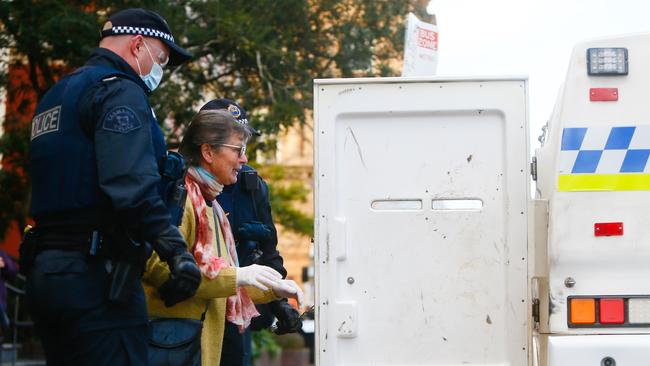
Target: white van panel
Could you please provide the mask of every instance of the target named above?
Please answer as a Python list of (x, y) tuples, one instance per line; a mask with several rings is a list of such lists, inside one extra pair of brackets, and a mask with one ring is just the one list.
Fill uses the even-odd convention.
[(619, 366), (648, 364), (646, 360), (650, 359), (650, 335), (584, 335), (582, 336), (552, 336), (548, 338), (549, 347), (549, 365), (558, 366)]
[(317, 364), (325, 365), (526, 365), (528, 352), (527, 239), (528, 159), (526, 109), (527, 80), (402, 80), (392, 78), (388, 83), (347, 80), (315, 81), (316, 200)]
[[(635, 153), (645, 154), (650, 148), (650, 112), (647, 93), (650, 70), (647, 66), (650, 62), (650, 34), (639, 34), (591, 40), (578, 44), (573, 50), (566, 78), (549, 124), (548, 140), (538, 153), (539, 197), (549, 201), (548, 242), (548, 272), (550, 308), (548, 323), (550, 332), (555, 334), (624, 333), (649, 333), (650, 327), (628, 327), (624, 325), (605, 327), (570, 327), (568, 305), (570, 296), (614, 296), (624, 298), (639, 296), (650, 297), (650, 265), (650, 232), (647, 215), (650, 198), (650, 165), (647, 159), (635, 158)], [(587, 71), (587, 49), (599, 47), (623, 47), (629, 50), (629, 74), (617, 76), (590, 76)], [(589, 96), (592, 88), (616, 88), (618, 101), (592, 101)], [(612, 236), (596, 236), (595, 225), (600, 223), (621, 223), (621, 234)], [(597, 156), (588, 167), (582, 157)], [(580, 140), (571, 135), (577, 131), (584, 132)]]

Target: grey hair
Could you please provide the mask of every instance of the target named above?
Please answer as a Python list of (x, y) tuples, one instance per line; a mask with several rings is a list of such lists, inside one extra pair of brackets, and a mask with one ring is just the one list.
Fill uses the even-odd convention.
[(208, 144), (216, 147), (220, 144), (227, 144), (232, 135), (238, 135), (243, 137), (245, 144), (252, 134), (248, 126), (243, 124), (239, 123), (231, 113), (225, 110), (200, 110), (193, 118), (184, 136), (178, 151), (184, 156), (190, 165), (199, 166), (201, 159), (201, 144)]

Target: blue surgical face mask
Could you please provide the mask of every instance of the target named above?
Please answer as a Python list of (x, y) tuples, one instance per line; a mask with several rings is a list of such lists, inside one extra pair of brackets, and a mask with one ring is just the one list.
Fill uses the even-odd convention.
[(152, 91), (156, 89), (160, 83), (163, 76), (163, 70), (162, 66), (155, 61), (145, 41), (144, 45), (152, 61), (152, 67), (150, 72), (146, 75), (141, 75), (142, 72), (137, 58), (136, 56), (136, 60), (141, 78), (147, 87)]

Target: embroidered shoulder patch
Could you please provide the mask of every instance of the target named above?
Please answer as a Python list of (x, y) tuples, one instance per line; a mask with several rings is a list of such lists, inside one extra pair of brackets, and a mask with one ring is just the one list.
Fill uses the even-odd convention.
[(102, 125), (102, 129), (113, 132), (124, 134), (128, 133), (141, 127), (143, 125), (131, 109), (125, 106), (120, 106), (112, 109), (105, 115)]

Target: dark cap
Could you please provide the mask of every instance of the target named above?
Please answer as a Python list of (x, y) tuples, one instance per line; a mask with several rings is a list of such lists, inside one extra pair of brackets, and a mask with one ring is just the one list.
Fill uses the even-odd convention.
[(156, 38), (160, 40), (168, 46), (170, 50), (170, 54), (169, 65), (174, 66), (179, 65), (189, 60), (192, 56), (189, 52), (179, 46), (175, 43), (170, 29), (164, 18), (158, 14), (149, 10), (138, 8), (130, 8), (115, 13), (109, 17), (108, 21), (104, 25), (101, 34), (102, 38), (110, 36), (127, 35), (141, 35), (147, 37)]
[(202, 110), (226, 110), (230, 112), (235, 118), (239, 123), (247, 125), (253, 134), (258, 136), (261, 135), (258, 131), (251, 127), (247, 118), (247, 111), (236, 102), (229, 99), (222, 98), (220, 99), (215, 99), (208, 102), (199, 109)]

